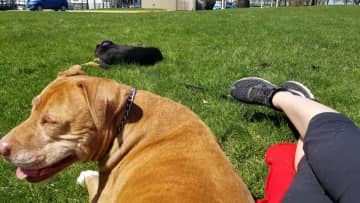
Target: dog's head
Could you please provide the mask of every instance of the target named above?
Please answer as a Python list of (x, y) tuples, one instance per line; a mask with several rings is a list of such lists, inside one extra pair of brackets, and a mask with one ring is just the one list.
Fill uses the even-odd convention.
[(131, 90), (129, 86), (119, 84), (112, 80), (101, 78), (97, 78), (88, 76), (82, 71), (80, 66), (74, 66), (68, 70), (59, 74), (57, 79), (52, 82), (37, 96), (33, 99), (31, 113), (28, 119), (13, 129), (0, 140), (0, 154), (11, 163), (17, 166), (17, 177), (21, 179), (25, 178), (31, 182), (37, 182), (51, 177), (63, 169), (76, 161), (99, 160), (107, 151), (114, 138), (117, 127), (122, 117), (127, 98)]
[(101, 43), (96, 45), (95, 51), (95, 55), (96, 57), (100, 57), (103, 54), (108, 50), (111, 48), (112, 48), (116, 47), (116, 43), (115, 45), (112, 41), (106, 40), (102, 42)]

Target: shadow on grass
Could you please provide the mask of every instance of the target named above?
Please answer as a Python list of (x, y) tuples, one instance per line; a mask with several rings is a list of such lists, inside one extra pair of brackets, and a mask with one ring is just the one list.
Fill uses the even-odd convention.
[(257, 122), (270, 121), (275, 127), (280, 128), (282, 123), (286, 123), (291, 131), (292, 131), (293, 136), (297, 139), (298, 139), (300, 135), (299, 134), (292, 122), (290, 121), (288, 117), (285, 116), (285, 114), (281, 114), (277, 113), (276, 114), (272, 113), (254, 112), (245, 112), (245, 113), (243, 116), (244, 119), (250, 122)]
[(36, 72), (36, 70), (31, 68), (20, 68), (22, 69), (18, 69), (19, 74), (23, 74), (28, 75), (32, 74)]

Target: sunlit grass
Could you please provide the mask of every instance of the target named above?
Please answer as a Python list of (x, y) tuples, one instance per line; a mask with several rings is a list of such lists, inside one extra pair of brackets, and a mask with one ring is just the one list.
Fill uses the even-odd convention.
[[(360, 88), (358, 88), (360, 76), (359, 68), (360, 32), (360, 7), (305, 7), (301, 8), (259, 9), (240, 9), (224, 11), (184, 12), (162, 12), (131, 14), (110, 14), (55, 12), (0, 12), (0, 133), (5, 134), (29, 115), (31, 99), (41, 91), (43, 87), (55, 78), (58, 72), (64, 70), (74, 64), (81, 64), (94, 58), (95, 45), (105, 39), (113, 40), (117, 43), (160, 47), (166, 59), (152, 67), (142, 67), (129, 65), (115, 66), (108, 70), (86, 68), (87, 73), (96, 76), (112, 78), (138, 88), (151, 91), (179, 102), (189, 107), (201, 117), (215, 133), (228, 156), (255, 196), (262, 197), (266, 171), (263, 159), (266, 148), (274, 143), (294, 141), (286, 120), (281, 114), (262, 107), (245, 105), (234, 102), (226, 97), (232, 82), (242, 77), (253, 76), (261, 77), (278, 84), (286, 80), (298, 80), (309, 86), (320, 101), (333, 107), (346, 114), (356, 122), (360, 123)], [(16, 179), (14, 167), (3, 161), (0, 164), (0, 202), (87, 202), (87, 196), (85, 190), (76, 185), (75, 180), (80, 171), (89, 168), (96, 169), (96, 164), (78, 164), (66, 170), (58, 176), (44, 183), (33, 185)], [(186, 84), (199, 87), (194, 88)]]

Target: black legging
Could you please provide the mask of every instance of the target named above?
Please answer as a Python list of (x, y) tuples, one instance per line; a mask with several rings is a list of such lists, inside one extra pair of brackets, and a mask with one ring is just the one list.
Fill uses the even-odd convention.
[(298, 167), (298, 171), (289, 189), (285, 195), (282, 202), (300, 203), (327, 203), (329, 202), (352, 203), (360, 202), (360, 131), (348, 117), (338, 113), (322, 113), (311, 119), (304, 141), (304, 149), (305, 155), (300, 162)]

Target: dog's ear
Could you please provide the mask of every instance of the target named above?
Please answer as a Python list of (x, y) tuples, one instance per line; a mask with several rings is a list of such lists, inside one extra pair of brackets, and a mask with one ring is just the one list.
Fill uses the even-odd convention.
[(108, 46), (113, 45), (113, 42), (109, 40), (106, 40), (101, 43), (101, 47), (110, 47)]
[(120, 84), (111, 79), (99, 78), (88, 78), (79, 82), (78, 86), (82, 88), (85, 97), (94, 118), (98, 126), (103, 126), (115, 117), (124, 110), (124, 107), (126, 103), (131, 91), (131, 87), (126, 85)]
[(90, 77), (86, 79), (79, 81), (78, 85), (82, 90), (92, 118), (98, 131), (101, 135), (101, 141), (98, 142), (99, 147), (100, 152), (96, 155), (92, 155), (93, 160), (97, 160), (99, 154), (103, 154), (100, 151), (106, 149), (112, 141), (112, 135), (108, 132), (116, 132), (117, 129), (124, 114), (128, 96), (130, 95), (131, 90), (130, 86), (120, 84), (112, 80), (103, 78), (94, 78)]
[(82, 69), (81, 65), (74, 65), (72, 66), (67, 70), (62, 72), (60, 72), (58, 73), (58, 77), (69, 77), (79, 75), (87, 75)]

